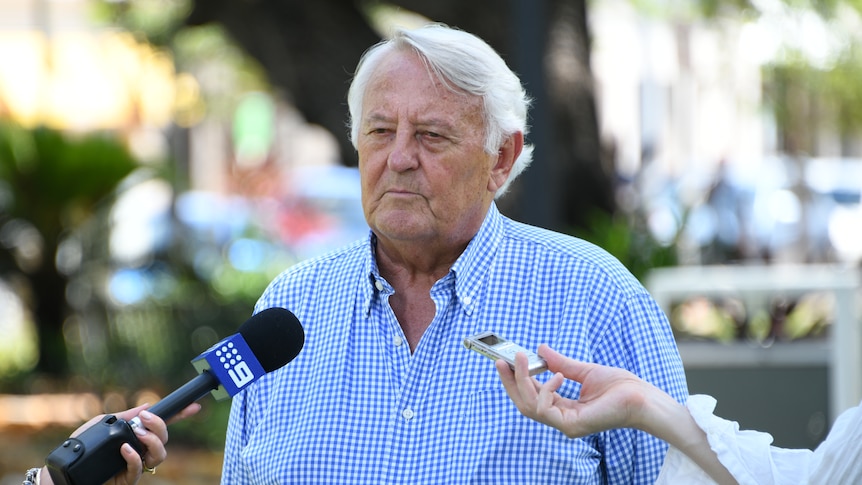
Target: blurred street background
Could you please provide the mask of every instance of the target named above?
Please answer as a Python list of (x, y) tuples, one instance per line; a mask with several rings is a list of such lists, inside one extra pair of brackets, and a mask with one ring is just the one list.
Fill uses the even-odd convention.
[[(717, 396), (719, 414), (773, 434), (778, 446), (813, 448), (823, 439), (837, 413), (862, 400), (862, 304), (860, 277), (862, 247), (862, 6), (850, 0), (434, 0), (257, 0), (0, 0), (0, 485), (15, 484), (85, 419), (158, 399), (195, 375), (189, 360), (240, 326), (268, 282), (286, 267), (368, 234), (360, 206), (356, 155), (347, 138), (346, 88), (360, 54), (394, 28), (438, 21), (476, 33), (491, 43), (520, 75), (534, 100), (531, 122), (536, 161), (497, 205), (512, 218), (589, 239), (617, 256), (650, 290), (671, 318), (692, 390)], [(146, 484), (218, 483), (229, 403), (204, 398), (200, 415), (171, 427), (168, 460)]]

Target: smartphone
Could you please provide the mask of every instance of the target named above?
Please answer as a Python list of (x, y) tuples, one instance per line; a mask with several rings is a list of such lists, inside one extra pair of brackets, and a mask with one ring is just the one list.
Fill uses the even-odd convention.
[(488, 331), (467, 337), (463, 340), (463, 345), (467, 348), (494, 360), (502, 359), (508, 363), (514, 371), (515, 354), (522, 351), (528, 358), (528, 369), (531, 376), (539, 374), (547, 370), (547, 365), (544, 359), (534, 352), (530, 351), (519, 345), (504, 338), (492, 331)]

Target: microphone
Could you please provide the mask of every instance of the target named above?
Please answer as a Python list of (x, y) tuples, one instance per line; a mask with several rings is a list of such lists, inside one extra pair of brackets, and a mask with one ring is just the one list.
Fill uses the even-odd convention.
[[(283, 308), (269, 308), (254, 315), (241, 325), (237, 333), (220, 341), (191, 361), (199, 374), (194, 378), (155, 404), (148, 410), (166, 421), (192, 403), (211, 393), (216, 400), (222, 400), (235, 395), (266, 374), (284, 366), (298, 355), (304, 344), (304, 330), (293, 313)], [(73, 439), (69, 438), (48, 455), (46, 462), (51, 478), (56, 485), (101, 485), (127, 466), (118, 449), (124, 443), (130, 443), (143, 457), (144, 451), (132, 428), (143, 425), (137, 417), (127, 422), (112, 415), (108, 415)]]
[[(241, 325), (239, 332), (217, 343), (194, 359), (192, 363), (199, 375), (158, 402), (148, 410), (166, 421), (189, 405), (211, 392), (216, 400), (223, 400), (233, 396), (265, 374), (284, 366), (296, 357), (304, 344), (304, 332), (297, 318), (288, 310), (281, 308), (269, 308), (258, 313)], [(131, 421), (133, 426), (142, 426), (137, 416)]]

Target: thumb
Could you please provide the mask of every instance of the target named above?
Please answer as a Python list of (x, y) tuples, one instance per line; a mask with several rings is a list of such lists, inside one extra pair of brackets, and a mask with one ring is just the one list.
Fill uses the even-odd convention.
[(552, 349), (546, 343), (539, 346), (537, 353), (546, 360), (550, 371), (556, 373), (560, 373), (568, 379), (579, 382), (583, 382), (593, 364), (580, 361), (567, 357)]

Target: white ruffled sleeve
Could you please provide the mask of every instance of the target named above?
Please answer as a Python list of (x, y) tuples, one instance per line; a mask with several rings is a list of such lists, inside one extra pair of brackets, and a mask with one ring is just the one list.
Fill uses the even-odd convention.
[[(786, 449), (771, 446), (773, 439), (770, 434), (756, 431), (740, 430), (738, 423), (720, 418), (714, 415), (716, 399), (705, 395), (691, 395), (688, 400), (686, 406), (697, 424), (706, 433), (710, 446), (720, 461), (741, 485), (786, 485), (840, 483), (862, 483), (862, 407), (857, 406), (843, 413), (836, 421), (826, 439), (815, 451), (808, 450)], [(678, 449), (670, 447), (656, 484), (713, 484), (713, 480)]]

